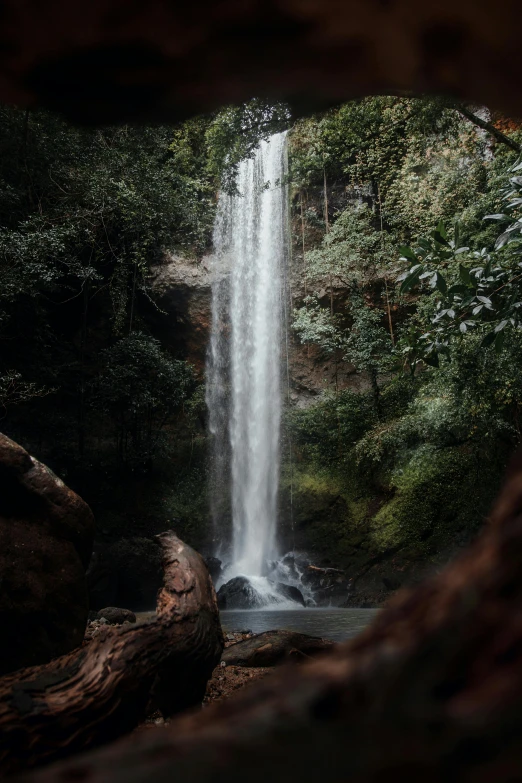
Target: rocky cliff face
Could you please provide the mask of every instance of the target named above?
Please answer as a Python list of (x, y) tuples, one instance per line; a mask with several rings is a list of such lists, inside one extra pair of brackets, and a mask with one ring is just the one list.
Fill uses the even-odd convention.
[[(158, 305), (168, 317), (162, 320), (163, 341), (174, 350), (179, 351), (196, 369), (202, 379), (211, 327), (212, 272), (210, 255), (199, 259), (189, 259), (173, 253), (167, 253), (161, 264), (153, 269), (151, 284)], [(303, 346), (288, 329), (288, 356), (291, 388), (290, 395), (291, 405), (306, 406), (324, 390), (332, 388), (361, 390), (367, 388), (366, 381), (357, 374), (353, 366), (341, 360), (340, 356), (326, 356), (315, 346)], [(300, 261), (297, 257), (290, 272), (290, 293), (291, 307), (299, 306), (305, 295), (301, 274)], [(339, 287), (334, 287), (333, 296), (336, 307), (341, 307), (346, 297), (346, 290)], [(330, 301), (330, 292), (324, 286), (318, 291), (320, 302)], [(283, 355), (287, 352), (284, 345)]]
[(168, 317), (162, 319), (163, 341), (175, 350), (179, 351), (196, 369), (199, 375), (203, 377), (206, 353), (211, 327), (211, 283), (210, 260), (208, 256), (199, 260), (185, 258), (168, 252), (162, 263), (153, 269), (151, 284), (157, 303)]

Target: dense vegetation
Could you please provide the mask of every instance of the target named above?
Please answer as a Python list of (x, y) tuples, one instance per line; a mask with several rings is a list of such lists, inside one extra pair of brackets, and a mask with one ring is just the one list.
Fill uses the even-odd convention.
[[(327, 387), (311, 406), (287, 411), (287, 446), (283, 480), (283, 507), (291, 484), (299, 540), (333, 561), (364, 565), (398, 552), (408, 561), (433, 557), (474, 534), (484, 517), (506, 462), (520, 438), (519, 403), (521, 396), (520, 280), (522, 178), (517, 168), (520, 130), (499, 118), (479, 119), (467, 109), (432, 99), (377, 97), (353, 102), (319, 116), (295, 121), (291, 129), (289, 182), (292, 198), (293, 339), (318, 351), (319, 359), (353, 367), (356, 384)], [(236, 165), (262, 138), (291, 123), (286, 108), (255, 101), (173, 127), (73, 128), (54, 115), (3, 108), (0, 113), (0, 336), (0, 399), (4, 429), (58, 471), (94, 505), (104, 535), (149, 534), (175, 523), (195, 543), (203, 542), (207, 517), (204, 389), (201, 374), (187, 362), (180, 344), (166, 338), (164, 314), (151, 286), (151, 270), (171, 251), (199, 260), (210, 247), (218, 189), (233, 190)]]
[[(3, 107), (0, 111), (0, 332), (3, 346), (0, 358), (0, 405), (4, 430), (42, 458), (90, 501), (107, 535), (126, 533), (135, 524), (144, 531), (164, 528), (176, 516), (191, 530), (205, 518), (204, 465), (198, 445), (203, 436), (204, 406), (201, 380), (176, 343), (161, 340), (168, 317), (158, 304), (150, 286), (150, 270), (163, 259), (167, 250), (198, 258), (210, 247), (217, 192), (221, 186), (232, 188), (236, 164), (288, 116), (285, 108), (253, 101), (246, 106), (195, 119), (176, 127), (111, 127), (93, 130), (72, 127), (55, 115)], [(190, 498), (190, 514), (186, 514), (186, 497)]]
[(367, 391), (328, 388), (316, 405), (291, 413), (289, 420), (297, 462), (292, 482), (310, 499), (314, 489), (326, 499), (341, 496), (343, 524), (332, 526), (329, 541), (307, 516), (304, 504), (296, 516), (327, 557), (362, 566), (399, 551), (409, 561), (434, 557), (473, 535), (486, 515), (507, 460), (520, 438), (519, 405), (521, 399), (519, 309), (522, 305), (520, 223), (515, 221), (521, 205), (516, 149), (521, 133), (512, 127), (507, 137), (486, 132), (440, 101), (373, 97), (297, 124), (292, 139), (294, 199), (294, 262), (305, 274), (304, 294), (294, 310), (293, 327), (299, 341), (320, 347), (323, 356), (350, 365), (366, 380)]

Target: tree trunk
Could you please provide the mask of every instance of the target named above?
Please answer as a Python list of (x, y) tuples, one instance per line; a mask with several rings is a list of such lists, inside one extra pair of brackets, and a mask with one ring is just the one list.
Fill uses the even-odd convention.
[(23, 778), (25, 783), (53, 783), (57, 781), (157, 783), (210, 783), (221, 779), (231, 783), (289, 783), (317, 783), (399, 781), (403, 783), (463, 781), (467, 783), (504, 783), (522, 779), (522, 465), (521, 459), (501, 494), (486, 532), (465, 554), (416, 589), (397, 596), (362, 635), (319, 660), (296, 667), (287, 667), (214, 708), (180, 717), (168, 729), (145, 732), (93, 753)]
[(511, 149), (519, 154), (522, 152), (522, 147), (513, 139), (507, 136), (503, 133), (491, 123), (484, 120), (478, 116), (464, 105), (459, 103), (454, 103), (449, 103), (465, 118), (494, 137), (496, 141), (507, 146)]
[(104, 629), (89, 645), (44, 665), (21, 670), (0, 679), (0, 772), (5, 774), (52, 760), (113, 739), (131, 730), (144, 719), (149, 701), (166, 716), (202, 702), (207, 682), (221, 655), (223, 640), (214, 588), (202, 558), (170, 532), (159, 536), (164, 556), (164, 586), (158, 594), (157, 618), (145, 624)]

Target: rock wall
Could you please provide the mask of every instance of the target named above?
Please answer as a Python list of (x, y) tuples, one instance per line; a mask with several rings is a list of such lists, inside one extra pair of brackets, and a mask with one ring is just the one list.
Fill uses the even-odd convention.
[(167, 253), (161, 263), (152, 269), (151, 286), (158, 304), (166, 317), (161, 318), (160, 326), (163, 342), (173, 348), (181, 351), (186, 359), (192, 363), (202, 378), (204, 372), (205, 360), (211, 325), (211, 282), (210, 259), (207, 255), (201, 259), (189, 259), (173, 253)]

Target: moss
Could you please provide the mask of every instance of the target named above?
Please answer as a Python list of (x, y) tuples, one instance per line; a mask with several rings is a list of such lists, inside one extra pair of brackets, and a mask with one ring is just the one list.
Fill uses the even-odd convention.
[(394, 495), (373, 517), (370, 531), (373, 547), (379, 551), (408, 547), (411, 556), (425, 556), (455, 544), (460, 537), (468, 538), (476, 532), (486, 516), (499, 484), (503, 470), (505, 456), (501, 450), (496, 454), (486, 454), (468, 447), (451, 447), (439, 450), (432, 447), (420, 447), (406, 464), (392, 474), (390, 482)]
[[(294, 532), (296, 546), (315, 555), (320, 561), (357, 571), (369, 563), (399, 552), (402, 561), (430, 560), (434, 556), (469, 540), (478, 530), (488, 512), (501, 480), (507, 453), (501, 448), (489, 451), (467, 446), (439, 448), (424, 445), (412, 450), (381, 480), (379, 488), (360, 483), (354, 463), (348, 463), (346, 470), (334, 470), (311, 463), (301, 464), (294, 471), (292, 484)], [(282, 527), (288, 541), (290, 536), (289, 473), (285, 468), (282, 483)]]
[(296, 547), (315, 554), (324, 564), (330, 562), (340, 565), (351, 564), (354, 559), (367, 558), (362, 551), (368, 538), (367, 529), (369, 498), (357, 494), (357, 487), (351, 479), (352, 474), (321, 468), (308, 464), (294, 470), (292, 486), (294, 508), (290, 509), (290, 478), (288, 470), (284, 470), (281, 488), (282, 498), (282, 521), (283, 535), (290, 539), (290, 516), (292, 511)]

